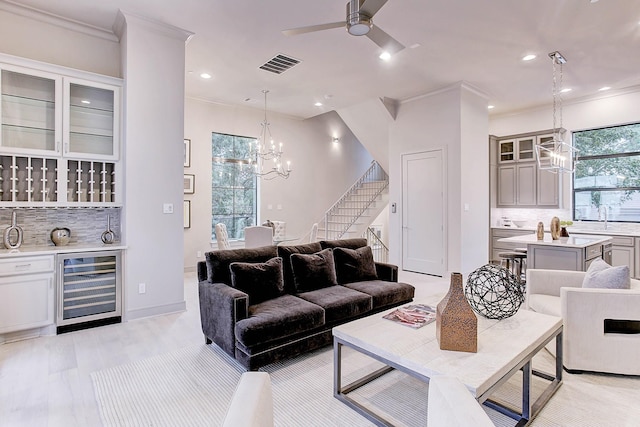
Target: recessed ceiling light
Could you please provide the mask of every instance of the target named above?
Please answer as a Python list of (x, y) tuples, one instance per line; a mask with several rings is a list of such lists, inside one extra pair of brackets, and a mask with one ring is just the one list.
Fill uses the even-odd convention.
[(566, 93), (572, 91), (572, 89), (570, 88), (565, 88), (561, 90), (560, 93)]
[(321, 107), (323, 104), (320, 102), (316, 102), (314, 105), (314, 106), (319, 107)]
[(391, 55), (390, 53), (385, 51), (386, 52), (382, 52), (379, 56), (380, 59), (385, 61), (389, 61), (391, 57)]
[(536, 58), (536, 55), (532, 54), (528, 54), (521, 59), (524, 61), (530, 61)]
[(81, 100), (81, 103), (88, 105), (92, 103), (88, 100)]
[(603, 86), (605, 87), (602, 87), (598, 90), (601, 91), (606, 91), (611, 89), (611, 87), (607, 86)]
[(491, 109), (495, 108), (494, 105), (487, 105), (489, 106), (486, 108)]
[(212, 76), (210, 74), (206, 73), (201, 73), (200, 76), (201, 78), (206, 79), (210, 79)]

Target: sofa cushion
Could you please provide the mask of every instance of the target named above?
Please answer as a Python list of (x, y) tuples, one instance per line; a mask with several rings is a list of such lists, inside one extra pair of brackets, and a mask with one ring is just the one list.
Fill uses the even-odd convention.
[(285, 292), (295, 294), (295, 287), (293, 273), (290, 258), (293, 253), (304, 254), (312, 254), (320, 251), (323, 249), (318, 241), (309, 244), (297, 245), (281, 245), (277, 247), (278, 256), (283, 258), (284, 286)]
[(528, 306), (530, 310), (543, 314), (552, 315), (552, 316), (561, 317), (561, 301), (560, 297), (556, 296), (541, 294), (530, 294), (528, 297)]
[(241, 262), (258, 263), (265, 262), (277, 256), (277, 248), (274, 246), (267, 246), (258, 248), (246, 249), (218, 250), (205, 253), (207, 269), (208, 281), (215, 283), (224, 283), (231, 286), (231, 275), (229, 267), (232, 262)]
[(365, 246), (367, 246), (367, 242), (366, 238), (355, 238), (351, 239), (331, 240), (326, 240), (320, 241), (320, 246), (321, 244), (322, 249), (331, 248), (336, 248), (338, 247), (352, 249), (356, 249)]
[(333, 249), (337, 280), (339, 284), (343, 284), (367, 280), (373, 280), (378, 279), (372, 251), (370, 246), (365, 246), (357, 249), (339, 248)]
[(400, 282), (391, 282), (379, 280), (373, 280), (369, 281), (364, 281), (349, 283), (342, 286), (370, 295), (372, 298), (373, 309), (377, 309), (393, 305), (401, 304), (412, 300), (414, 296), (415, 290), (414, 286)]
[(292, 295), (286, 294), (249, 307), (249, 317), (237, 322), (235, 326), (235, 334), (236, 340), (246, 347), (262, 344), (323, 326), (325, 322), (325, 313), (322, 307)]
[(630, 271), (628, 266), (619, 266), (613, 267), (600, 258), (598, 258), (591, 263), (585, 274), (582, 285), (583, 288), (596, 288), (619, 289), (630, 289)]
[(257, 304), (266, 300), (280, 296), (283, 292), (283, 277), (282, 258), (276, 257), (262, 263), (234, 262), (230, 264), (232, 286), (248, 294), (249, 298), (249, 305)]
[(298, 294), (299, 297), (317, 305), (321, 307), (325, 310), (325, 322), (330, 323), (352, 318), (368, 312), (372, 309), (372, 299), (369, 295), (338, 285)]
[(309, 291), (331, 286), (337, 285), (334, 261), (331, 249), (325, 249), (313, 254), (291, 254), (291, 261), (295, 287), (297, 293)]

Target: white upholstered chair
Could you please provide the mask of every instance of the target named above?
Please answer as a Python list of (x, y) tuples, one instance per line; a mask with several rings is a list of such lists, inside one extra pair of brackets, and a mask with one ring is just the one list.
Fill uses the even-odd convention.
[(223, 427), (273, 427), (273, 402), (271, 381), (268, 373), (264, 372), (259, 372), (251, 371), (243, 373), (232, 398), (232, 400), (223, 423)]
[[(640, 354), (640, 333), (615, 333), (615, 329), (621, 325), (640, 326), (640, 281), (631, 279), (631, 289), (581, 288), (586, 272), (536, 269), (528, 269), (526, 283), (527, 289), (526, 308), (537, 312), (563, 317), (563, 366), (570, 371), (589, 371), (633, 375), (640, 375), (640, 364), (637, 359)], [(551, 351), (555, 350), (554, 346), (546, 346)]]
[(473, 397), (471, 393), (461, 381), (454, 377), (448, 376), (433, 376), (429, 382), (427, 424), (430, 427), (494, 427), (493, 423), (478, 401)]
[(273, 230), (273, 240), (278, 241), (282, 240), (285, 238), (286, 234), (286, 222), (284, 221), (272, 221), (273, 225), (274, 225)]
[(273, 245), (273, 228), (266, 226), (253, 226), (244, 228), (245, 236), (245, 248), (252, 248), (264, 246)]
[(216, 242), (217, 240), (218, 249), (230, 249), (230, 245), (226, 225), (223, 223), (217, 223), (215, 226)]
[(312, 243), (317, 241), (318, 223), (314, 223), (312, 226), (309, 239), (309, 242)]

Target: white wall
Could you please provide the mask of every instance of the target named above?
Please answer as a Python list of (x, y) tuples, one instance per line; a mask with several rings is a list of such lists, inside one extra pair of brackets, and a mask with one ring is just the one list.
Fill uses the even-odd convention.
[(121, 77), (120, 71), (120, 45), (115, 35), (97, 30), (91, 30), (76, 24), (65, 22), (66, 28), (62, 26), (60, 20), (49, 19), (45, 16), (8, 3), (0, 2), (0, 52), (12, 55), (91, 72), (117, 77)]
[[(183, 231), (182, 210), (183, 190), (184, 72), (185, 41), (190, 33), (170, 26), (128, 14), (120, 14), (116, 27), (121, 37), (123, 72), (125, 80), (125, 104), (124, 108), (125, 140), (124, 155), (126, 182), (123, 235), (127, 246), (125, 281), (125, 310), (129, 319), (185, 309), (183, 278)], [(173, 204), (174, 214), (163, 213), (163, 204)], [(139, 283), (146, 283), (146, 293), (138, 294)]]
[[(272, 134), (276, 142), (283, 142), (284, 159), (291, 161), (293, 170), (289, 179), (285, 180), (280, 178), (260, 182), (260, 205), (259, 220), (263, 222), (268, 219), (285, 221), (288, 235), (302, 238), (308, 234), (313, 223), (321, 219), (324, 213), (362, 174), (370, 165), (372, 158), (334, 111), (306, 120), (302, 120), (267, 112)], [(187, 99), (185, 105), (185, 138), (191, 139), (191, 167), (184, 169), (184, 173), (196, 175), (196, 194), (184, 194), (185, 199), (191, 201), (191, 228), (184, 230), (184, 265), (187, 270), (194, 269), (197, 261), (204, 259), (196, 256), (211, 250), (211, 192), (210, 188), (211, 166), (211, 133), (215, 132), (254, 137), (259, 135), (264, 114), (263, 109), (247, 108), (212, 103), (194, 99)], [(334, 135), (340, 137), (340, 144), (335, 144), (330, 141)], [(271, 98), (278, 93), (270, 93)]]
[[(462, 83), (400, 104), (396, 121), (391, 127), (389, 144), (390, 174), (390, 203), (397, 203), (397, 213), (390, 215), (390, 262), (402, 266), (402, 172), (401, 155), (442, 148), (445, 152), (447, 220), (445, 237), (447, 249), (445, 267), (449, 271), (468, 272), (485, 263), (488, 258), (488, 237), (487, 230), (489, 207), (487, 124), (486, 99)], [(469, 212), (463, 212), (464, 203), (469, 203)]]

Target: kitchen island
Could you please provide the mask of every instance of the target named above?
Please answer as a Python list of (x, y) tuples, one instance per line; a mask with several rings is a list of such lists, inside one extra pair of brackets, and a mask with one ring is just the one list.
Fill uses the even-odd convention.
[(527, 268), (585, 271), (593, 260), (605, 256), (612, 240), (609, 236), (586, 235), (565, 237), (553, 241), (549, 233), (545, 233), (543, 240), (538, 240), (536, 234), (530, 234), (499, 239), (499, 242), (522, 244), (527, 246)]

